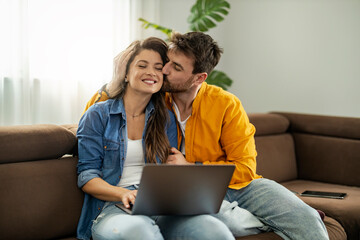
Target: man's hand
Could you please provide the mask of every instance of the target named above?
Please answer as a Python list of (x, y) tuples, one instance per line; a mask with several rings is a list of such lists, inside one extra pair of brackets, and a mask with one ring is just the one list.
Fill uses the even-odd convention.
[(188, 162), (180, 151), (173, 147), (170, 150), (170, 155), (169, 155), (166, 163), (168, 164), (183, 165), (192, 165), (193, 163)]
[(106, 91), (110, 94), (111, 97), (113, 97), (111, 93), (114, 92), (114, 89), (117, 89), (120, 84), (120, 82), (124, 80), (125, 79), (126, 71), (126, 66), (130, 58), (134, 51), (135, 42), (130, 45), (130, 46), (120, 53), (114, 58), (113, 69), (114, 67), (112, 80), (108, 83), (106, 87)]

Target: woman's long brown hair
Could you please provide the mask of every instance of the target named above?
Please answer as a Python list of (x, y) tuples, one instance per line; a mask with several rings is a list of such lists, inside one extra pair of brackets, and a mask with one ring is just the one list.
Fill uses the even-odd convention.
[[(152, 163), (157, 163), (156, 158), (157, 156), (161, 162), (165, 163), (167, 159), (169, 154), (169, 150), (170, 146), (168, 138), (165, 131), (165, 127), (169, 122), (169, 117), (167, 108), (165, 102), (164, 97), (165, 93), (161, 90), (152, 95), (151, 99), (154, 105), (154, 113), (150, 117), (148, 121), (146, 130), (145, 135), (145, 155), (147, 162)], [(167, 54), (168, 48), (166, 42), (158, 38), (151, 37), (141, 41), (137, 41), (133, 42), (130, 46), (134, 46), (134, 52), (127, 63), (126, 72), (127, 73), (131, 63), (134, 59), (141, 51), (145, 49), (154, 51), (159, 53), (163, 62), (163, 66), (168, 61)], [(112, 90), (113, 98), (121, 98), (124, 96), (127, 85), (126, 80), (122, 80), (119, 86)]]

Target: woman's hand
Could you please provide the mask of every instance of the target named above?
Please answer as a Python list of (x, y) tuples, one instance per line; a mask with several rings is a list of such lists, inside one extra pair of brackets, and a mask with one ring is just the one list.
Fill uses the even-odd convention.
[(133, 190), (123, 189), (125, 190), (123, 194), (122, 195), (121, 200), (124, 205), (126, 208), (130, 208), (130, 202), (133, 205), (135, 202), (136, 197), (137, 193), (137, 190)]
[(94, 197), (104, 201), (110, 201), (115, 202), (122, 201), (124, 205), (128, 208), (130, 207), (130, 203), (134, 204), (136, 198), (137, 190), (129, 190), (125, 188), (120, 187), (111, 185), (102, 179), (100, 178), (93, 178), (82, 187), (82, 190), (87, 193), (93, 196)]
[(114, 89), (117, 89), (120, 84), (120, 82), (124, 80), (125, 79), (126, 71), (126, 66), (130, 58), (134, 51), (134, 43), (132, 43), (129, 47), (117, 55), (114, 59), (113, 67), (114, 67), (112, 80), (107, 84), (106, 89), (106, 90), (110, 95), (111, 98), (112, 96), (111, 95), (114, 91)]

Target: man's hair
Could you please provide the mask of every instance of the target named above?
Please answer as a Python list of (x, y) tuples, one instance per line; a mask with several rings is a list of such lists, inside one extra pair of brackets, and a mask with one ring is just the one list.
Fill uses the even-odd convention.
[(205, 72), (209, 74), (219, 62), (221, 55), (223, 51), (214, 40), (211, 36), (208, 35), (201, 32), (189, 32), (185, 34), (173, 33), (169, 45), (169, 50), (179, 51), (189, 57), (194, 58), (194, 65), (193, 74)]

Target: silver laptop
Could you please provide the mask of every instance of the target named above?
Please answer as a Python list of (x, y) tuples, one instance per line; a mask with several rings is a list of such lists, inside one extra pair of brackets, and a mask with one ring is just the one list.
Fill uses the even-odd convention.
[(136, 199), (134, 205), (129, 209), (125, 208), (122, 204), (115, 205), (132, 215), (187, 215), (210, 214), (214, 214), (218, 212), (225, 195), (235, 167), (235, 165), (145, 165), (143, 171)]

